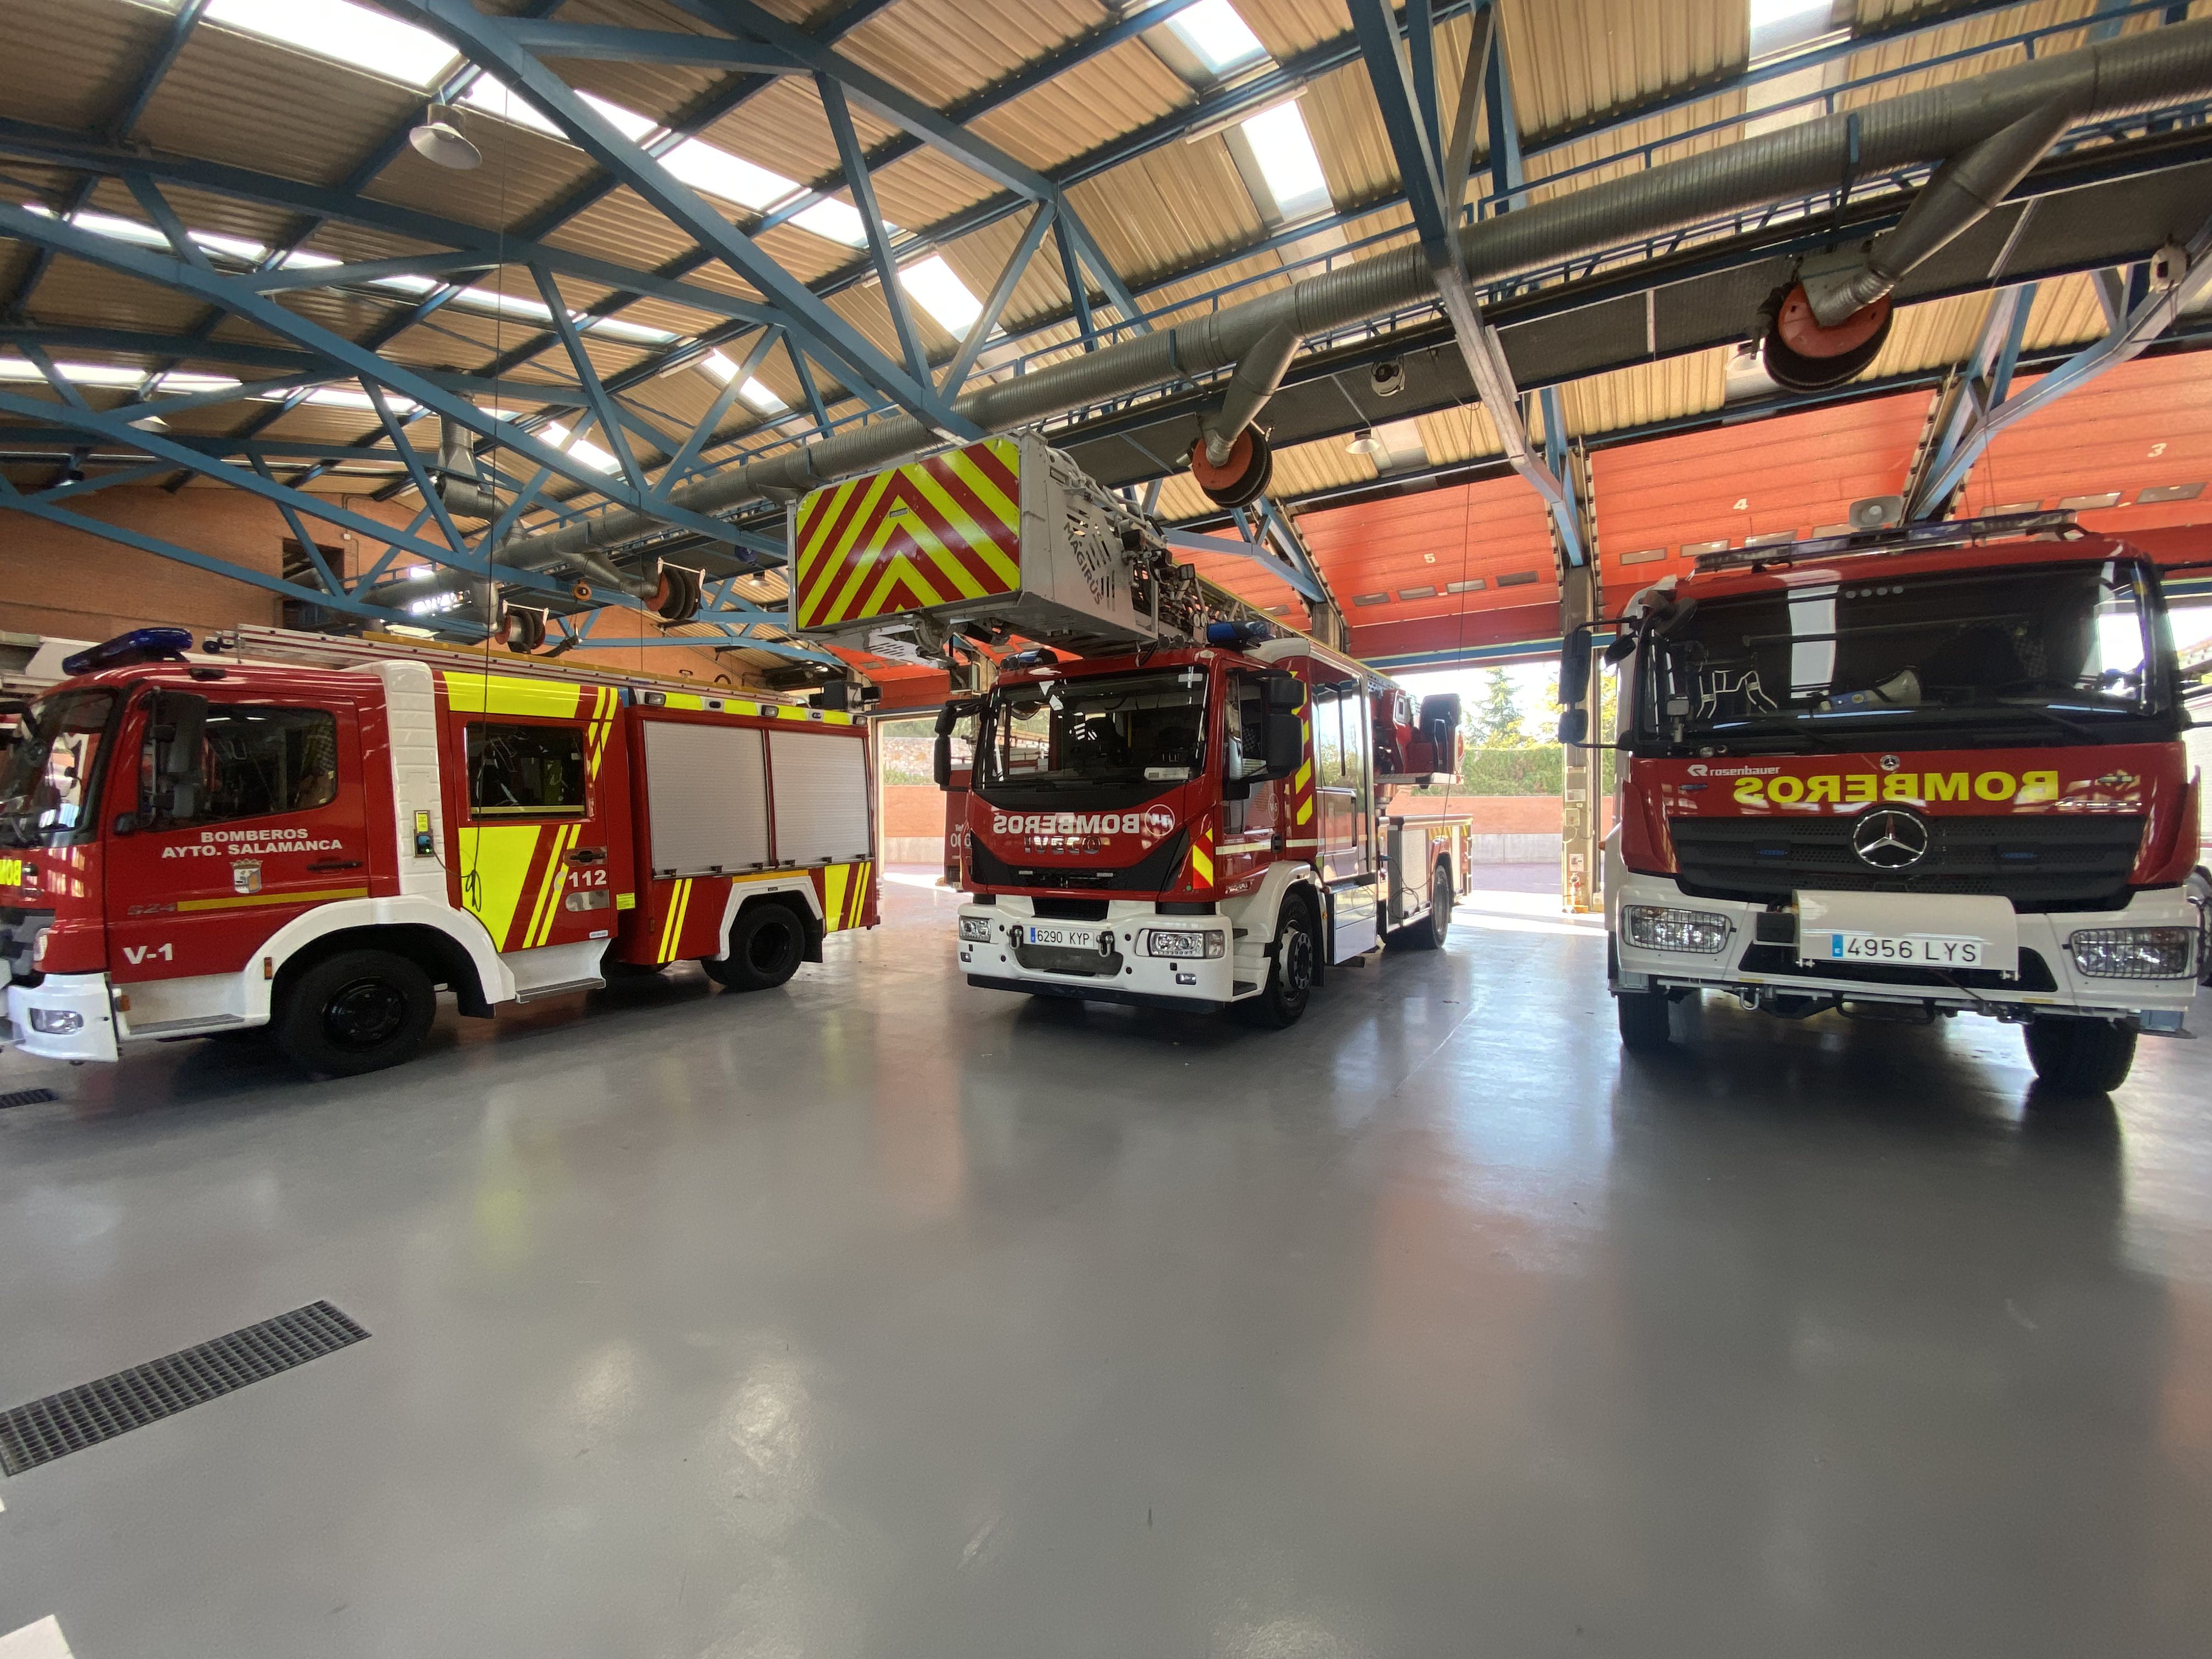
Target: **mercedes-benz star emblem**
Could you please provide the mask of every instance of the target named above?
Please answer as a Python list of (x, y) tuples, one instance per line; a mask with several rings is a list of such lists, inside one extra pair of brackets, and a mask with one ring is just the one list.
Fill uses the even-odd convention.
[(1927, 823), (1916, 814), (1901, 809), (1886, 808), (1864, 813), (1855, 823), (1851, 836), (1851, 847), (1861, 861), (1874, 869), (1888, 872), (1905, 870), (1923, 860), (1929, 848), (1929, 834)]

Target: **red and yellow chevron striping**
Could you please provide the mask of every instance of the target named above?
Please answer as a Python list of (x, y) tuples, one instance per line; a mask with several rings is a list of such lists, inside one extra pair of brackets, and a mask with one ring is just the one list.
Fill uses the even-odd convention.
[(794, 526), (795, 623), (802, 629), (823, 627), (1013, 592), (1019, 583), (1020, 485), (1016, 442), (999, 438), (815, 491), (801, 501)]

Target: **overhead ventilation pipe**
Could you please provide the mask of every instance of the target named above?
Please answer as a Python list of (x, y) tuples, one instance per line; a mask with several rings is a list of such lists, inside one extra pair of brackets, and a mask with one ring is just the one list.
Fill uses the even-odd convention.
[(440, 414), (440, 446), (434, 477), (441, 501), (451, 515), (483, 520), (495, 519), (502, 508), (495, 494), (485, 486), (473, 449), (473, 434), (451, 415)]
[(1252, 423), (1279, 386), (1301, 343), (1301, 337), (1287, 320), (1270, 329), (1239, 359), (1225, 388), (1220, 408), (1202, 423), (1202, 433), (1188, 456), (1193, 476), (1209, 497), (1222, 507), (1238, 507), (1248, 504), (1263, 494), (1272, 476), (1273, 457), (1266, 435)]
[[(1850, 164), (1869, 176), (1958, 157), (2010, 128), (2065, 112), (2071, 120), (2105, 118), (2212, 94), (2212, 19), (2127, 34), (2060, 54), (1771, 132), (1571, 192), (1472, 225), (1458, 233), (1468, 279), (1485, 283), (1735, 213), (1832, 190)], [(1263, 339), (1285, 328), (1297, 339), (1366, 321), (1434, 297), (1433, 282), (1421, 249), (1384, 252), (1181, 325), (1123, 341), (1022, 376), (976, 386), (957, 400), (958, 411), (984, 432), (1006, 432), (1055, 415), (1243, 362)], [(778, 490), (799, 490), (902, 460), (940, 441), (930, 427), (898, 415), (731, 469), (672, 491), (671, 502), (694, 514), (721, 514)], [(642, 537), (661, 521), (627, 509), (508, 540), (497, 557), (526, 568), (542, 568)]]
[(1784, 386), (1800, 391), (1820, 390), (1848, 381), (1873, 362), (1888, 335), (1893, 315), (1889, 296), (1904, 277), (1984, 218), (2081, 117), (2074, 104), (2061, 97), (1949, 158), (1919, 191), (1894, 228), (1861, 247), (1826, 260), (1808, 260), (1795, 282), (1772, 295), (1765, 310), (1761, 361), (1770, 376)]

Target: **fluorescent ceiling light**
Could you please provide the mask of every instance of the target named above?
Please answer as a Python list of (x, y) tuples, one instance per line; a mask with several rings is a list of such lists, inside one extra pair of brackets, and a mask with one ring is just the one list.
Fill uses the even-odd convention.
[[(147, 369), (128, 366), (58, 361), (53, 367), (64, 380), (72, 385), (137, 391), (148, 380)], [(172, 370), (155, 383), (158, 390), (177, 394), (235, 389), (240, 383), (232, 377)], [(46, 384), (46, 377), (33, 363), (18, 357), (0, 357), (0, 381)]]
[(434, 84), (458, 59), (453, 48), (441, 37), (352, 0), (212, 0), (204, 15), (207, 21), (279, 42), (310, 54), (422, 89)]
[(1243, 121), (1241, 127), (1279, 211), (1288, 220), (1330, 205), (1328, 185), (1297, 101), (1280, 104)]
[(1229, 0), (1200, 0), (1169, 20), (1167, 26), (1198, 58), (1208, 71), (1217, 76), (1267, 56), (1266, 50)]
[(548, 421), (542, 430), (554, 447), (599, 471), (611, 473), (619, 470), (619, 464), (611, 453), (583, 438), (574, 436), (568, 427), (556, 421)]
[[(70, 215), (67, 222), (74, 227), (136, 245), (170, 251), (167, 235), (154, 226), (92, 210), (81, 210)], [(263, 245), (244, 239), (187, 228), (187, 238), (205, 251), (220, 253), (248, 264), (258, 263), (269, 252)], [(56, 216), (52, 209), (38, 203), (26, 203), (26, 210), (49, 219)]]
[(941, 256), (935, 255), (899, 270), (900, 286), (955, 338), (962, 338), (981, 313), (981, 304)]

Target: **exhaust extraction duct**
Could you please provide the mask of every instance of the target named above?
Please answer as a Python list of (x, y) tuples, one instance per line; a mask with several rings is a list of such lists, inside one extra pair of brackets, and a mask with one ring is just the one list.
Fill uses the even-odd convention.
[[(1849, 166), (1863, 177), (1960, 158), (1959, 168), (1921, 194), (1929, 204), (1902, 253), (2010, 187), (2006, 171), (2033, 146), (2021, 173), (2048, 147), (2047, 125), (2114, 117), (2212, 94), (2212, 20), (2167, 25), (1775, 131), (1562, 195), (1462, 229), (1458, 234), (1467, 279), (1486, 283), (1747, 210), (1832, 190)], [(1006, 381), (979, 385), (957, 399), (958, 411), (981, 430), (998, 434), (1103, 401), (1240, 364), (1272, 367), (1261, 343), (1285, 332), (1294, 343), (1434, 298), (1433, 277), (1418, 246), (1377, 254), (1183, 325), (1118, 343)], [(920, 420), (902, 414), (728, 470), (671, 492), (672, 505), (708, 515), (890, 464), (937, 446), (940, 437)], [(495, 555), (501, 562), (540, 570), (637, 539), (662, 523), (647, 514), (619, 510), (579, 523), (510, 538)], [(1928, 246), (1923, 258), (1964, 226), (1960, 222)]]

